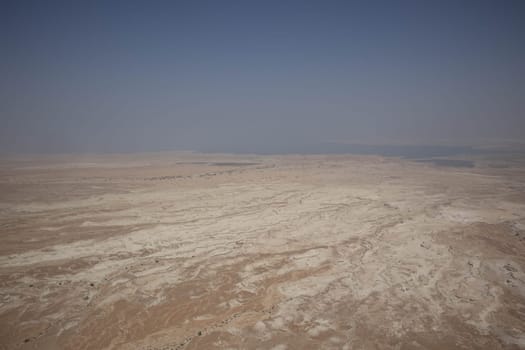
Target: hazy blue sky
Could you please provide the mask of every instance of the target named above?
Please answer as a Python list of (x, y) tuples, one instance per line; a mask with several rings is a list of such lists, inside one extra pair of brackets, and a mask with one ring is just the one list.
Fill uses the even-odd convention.
[(252, 149), (269, 144), (296, 145), (333, 140), (372, 142), (387, 140), (430, 143), (445, 139), (455, 141), (488, 138), (525, 139), (525, 1), (262, 1), (19, 1), (0, 2), (0, 118), (0, 151), (126, 151), (170, 149)]

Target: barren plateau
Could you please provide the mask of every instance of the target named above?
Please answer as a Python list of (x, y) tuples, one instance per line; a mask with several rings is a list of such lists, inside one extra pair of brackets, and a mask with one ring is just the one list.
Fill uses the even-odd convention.
[(457, 167), (395, 158), (349, 155), (281, 156), (213, 155), (181, 152), (117, 155), (6, 157), (0, 161), (0, 349), (277, 349), (525, 349), (525, 163), (522, 158), (501, 162), (479, 157), (471, 160), (475, 166)]

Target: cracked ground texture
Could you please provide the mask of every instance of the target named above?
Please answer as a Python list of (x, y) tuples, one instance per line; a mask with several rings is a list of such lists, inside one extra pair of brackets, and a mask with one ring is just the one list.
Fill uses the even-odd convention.
[(400, 159), (369, 156), (241, 156), (186, 153), (161, 153), (157, 154), (23, 157), (3, 158), (0, 167), (0, 349), (428, 349), (525, 349), (525, 162), (519, 159), (502, 166), (493, 166), (490, 159), (475, 159), (475, 168), (442, 167)]

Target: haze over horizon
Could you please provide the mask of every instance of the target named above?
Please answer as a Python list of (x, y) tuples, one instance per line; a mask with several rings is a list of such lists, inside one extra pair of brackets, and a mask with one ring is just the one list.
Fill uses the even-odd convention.
[(525, 140), (525, 2), (510, 1), (382, 1), (360, 2), (330, 1), (216, 1), (103, 1), (81, 2), (53, 1), (4, 1), (1, 8), (0, 103), (0, 152), (127, 152), (186, 149), (199, 150), (255, 150), (274, 145), (284, 148), (333, 141), (368, 143), (440, 143), (461, 144), (486, 140)]

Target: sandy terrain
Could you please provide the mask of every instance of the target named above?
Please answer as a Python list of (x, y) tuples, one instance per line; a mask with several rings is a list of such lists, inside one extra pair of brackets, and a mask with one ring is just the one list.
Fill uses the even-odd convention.
[(0, 349), (473, 349), (525, 349), (525, 163), (517, 161), (502, 165), (478, 159), (474, 168), (447, 167), (398, 159), (369, 156), (239, 156), (168, 153), (127, 155), (3, 158), (0, 167)]

